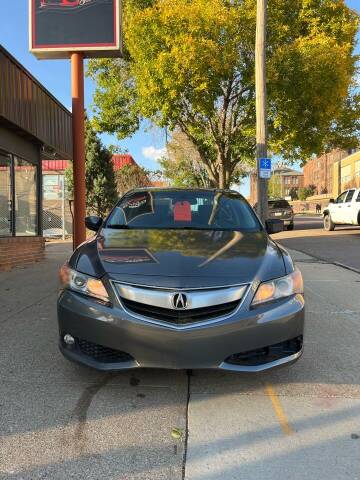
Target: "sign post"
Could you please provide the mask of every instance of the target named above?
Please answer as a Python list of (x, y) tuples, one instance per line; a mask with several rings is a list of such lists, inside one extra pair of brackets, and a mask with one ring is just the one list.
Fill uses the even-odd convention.
[(72, 109), (73, 119), (72, 125), (73, 139), (73, 157), (74, 201), (74, 226), (73, 230), (74, 240), (74, 246), (76, 247), (86, 240), (86, 230), (84, 220), (86, 213), (86, 199), (85, 176), (85, 132), (84, 87), (84, 57), (82, 53), (72, 53), (71, 58)]
[(29, 0), (30, 24), (29, 32), (30, 50), (38, 59), (54, 59), (71, 58), (72, 105), (73, 123), (72, 133), (73, 139), (74, 210), (74, 246), (76, 247), (86, 239), (86, 230), (84, 221), (86, 213), (85, 164), (85, 121), (84, 98), (84, 58), (122, 57), (121, 28), (121, 0)]

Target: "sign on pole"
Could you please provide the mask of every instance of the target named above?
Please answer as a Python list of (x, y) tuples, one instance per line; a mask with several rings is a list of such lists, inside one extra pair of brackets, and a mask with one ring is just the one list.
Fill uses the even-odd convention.
[(29, 0), (30, 14), (30, 51), (40, 59), (52, 59), (69, 58), (71, 52), (82, 52), (85, 57), (117, 57), (122, 56), (121, 21), (121, 0)]
[(265, 179), (270, 179), (271, 177), (271, 172), (272, 162), (270, 158), (260, 158), (259, 163), (260, 163), (259, 170), (260, 178)]

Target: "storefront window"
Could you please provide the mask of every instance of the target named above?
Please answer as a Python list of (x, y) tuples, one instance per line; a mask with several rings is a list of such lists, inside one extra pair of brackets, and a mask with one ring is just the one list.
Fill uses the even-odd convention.
[(24, 159), (16, 157), (6, 152), (0, 151), (0, 237), (9, 236), (33, 236), (38, 234), (38, 220), (37, 216), (38, 202), (37, 191), (38, 193), (37, 181), (38, 169), (36, 165)]
[(16, 235), (24, 236), (37, 234), (37, 167), (26, 160), (16, 157), (14, 157), (15, 187), (15, 213)]
[(12, 202), (11, 179), (11, 158), (7, 155), (0, 152), (0, 236), (12, 236)]

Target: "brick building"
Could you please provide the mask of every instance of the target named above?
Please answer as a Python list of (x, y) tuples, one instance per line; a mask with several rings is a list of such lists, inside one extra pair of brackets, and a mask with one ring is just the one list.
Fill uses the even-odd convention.
[(356, 176), (357, 170), (357, 166), (356, 161), (360, 158), (360, 154), (355, 150), (334, 150), (329, 152), (308, 161), (304, 167), (304, 183), (305, 187), (312, 185), (316, 186), (315, 194), (328, 194), (335, 197), (344, 189), (346, 184), (351, 182)]
[[(304, 186), (304, 177), (303, 173), (285, 166), (278, 164), (272, 171), (271, 179), (269, 181), (269, 197), (282, 198), (289, 197), (292, 191), (297, 191)], [(257, 176), (254, 174), (250, 174), (250, 195), (249, 202), (253, 205), (257, 202)]]
[(4, 48), (0, 44), (0, 270), (9, 270), (17, 264), (25, 264), (40, 260), (44, 253), (44, 243), (41, 212), (42, 192), (41, 160), (62, 158), (67, 159), (72, 158), (72, 117), (70, 112), (47, 90)]

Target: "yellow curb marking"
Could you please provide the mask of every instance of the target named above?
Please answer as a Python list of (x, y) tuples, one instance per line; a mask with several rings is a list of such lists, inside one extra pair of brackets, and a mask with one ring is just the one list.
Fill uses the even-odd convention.
[(290, 435), (294, 434), (294, 431), (290, 425), (282, 407), (279, 398), (274, 389), (272, 385), (269, 382), (266, 386), (266, 394), (270, 397), (272, 404), (274, 410), (280, 424), (282, 430), (285, 435)]

